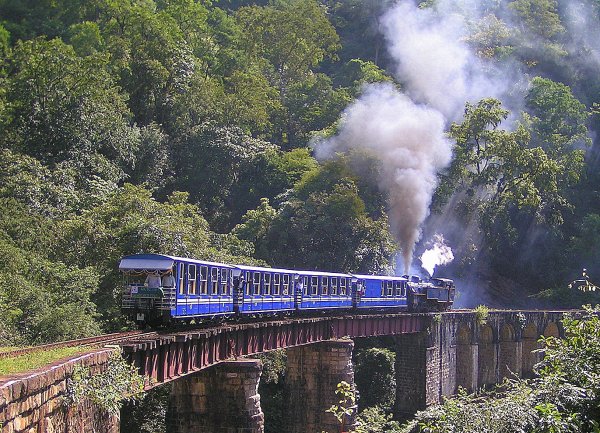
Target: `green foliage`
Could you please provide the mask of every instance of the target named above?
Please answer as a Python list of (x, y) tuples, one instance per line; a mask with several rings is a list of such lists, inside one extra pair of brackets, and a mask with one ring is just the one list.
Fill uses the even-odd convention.
[(355, 405), (356, 399), (355, 392), (350, 384), (345, 381), (343, 381), (337, 384), (335, 392), (336, 395), (339, 399), (337, 404), (333, 404), (326, 412), (332, 413), (338, 421), (341, 427), (343, 433), (346, 419), (352, 415), (356, 409)]
[(244, 239), (253, 242), (259, 258), (276, 266), (315, 269), (325, 269), (341, 271), (372, 272), (385, 269), (393, 252), (394, 245), (388, 230), (386, 218), (375, 220), (368, 216), (358, 187), (346, 168), (338, 162), (332, 162), (307, 173), (297, 184), (287, 201), (276, 211), (264, 201), (258, 209), (248, 212), (244, 222), (233, 231)]
[(486, 324), (489, 316), (489, 308), (485, 305), (478, 305), (474, 310), (476, 318), (476, 320), (479, 325), (483, 325)]
[[(72, 346), (74, 347), (69, 347), (50, 349), (14, 357), (0, 358), (0, 375), (5, 376), (12, 376), (19, 373), (23, 373), (38, 369), (60, 360), (90, 351), (89, 347)], [(4, 351), (4, 348), (0, 348), (0, 352)], [(18, 349), (18, 347), (12, 347), (11, 349)]]
[(383, 409), (390, 409), (395, 399), (396, 390), (394, 365), (395, 361), (395, 353), (390, 350), (381, 348), (371, 348), (359, 351), (355, 356), (354, 360), (355, 368), (355, 383), (360, 396), (358, 403), (361, 410), (372, 407), (377, 406)]
[(102, 54), (79, 57), (72, 48), (58, 39), (48, 40), (39, 38), (26, 42), (18, 42), (6, 61), (9, 78), (7, 82), (8, 116), (10, 120), (3, 128), (2, 144), (35, 157), (48, 164), (60, 164), (75, 169), (81, 184), (90, 183), (94, 178), (115, 182), (122, 179), (124, 170), (131, 161), (138, 142), (138, 131), (129, 124), (129, 113), (124, 100), (107, 69), (107, 56)]
[(357, 426), (354, 431), (356, 433), (399, 433), (402, 431), (398, 422), (392, 420), (392, 414), (386, 414), (384, 410), (377, 406), (369, 407), (362, 411), (357, 417)]
[(258, 355), (257, 358), (261, 360), (263, 368), (262, 370), (261, 381), (268, 383), (278, 384), (285, 375), (287, 362), (287, 353), (283, 348)]
[(137, 368), (126, 361), (119, 352), (114, 352), (103, 371), (92, 374), (89, 368), (81, 365), (75, 366), (72, 376), (67, 383), (67, 391), (64, 402), (66, 406), (77, 406), (87, 400), (112, 414), (118, 414), (122, 404), (126, 401), (137, 401), (144, 395), (145, 378), (137, 373)]
[(171, 397), (171, 384), (164, 384), (155, 387), (148, 391), (140, 398), (134, 401), (125, 401), (121, 408), (120, 419), (120, 431), (124, 433), (167, 433), (166, 418)]

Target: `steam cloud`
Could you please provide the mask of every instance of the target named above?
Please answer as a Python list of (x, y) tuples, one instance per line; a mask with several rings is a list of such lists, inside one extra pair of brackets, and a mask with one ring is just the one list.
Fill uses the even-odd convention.
[[(455, 2), (448, 0), (438, 0), (435, 7), (420, 9), (412, 1), (404, 0), (397, 3), (380, 18), (381, 29), (387, 42), (388, 51), (395, 64), (393, 71), (398, 82), (402, 84), (403, 94), (390, 84), (374, 84), (365, 86), (362, 96), (345, 110), (337, 136), (316, 143), (316, 157), (331, 158), (338, 152), (353, 150), (367, 150), (378, 158), (382, 167), (379, 179), (380, 188), (387, 194), (391, 229), (401, 248), (405, 274), (409, 271), (416, 242), (420, 240), (422, 226), (429, 213), (432, 196), (437, 186), (437, 174), (449, 165), (452, 158), (452, 144), (443, 134), (449, 123), (460, 119), (466, 102), (474, 103), (485, 97), (495, 97), (513, 106), (521, 104), (525, 87), (518, 85), (525, 81), (519, 68), (509, 60), (494, 63), (481, 60), (466, 43), (470, 33), (468, 23), (477, 21), (486, 15), (477, 1)], [(458, 6), (461, 14), (455, 13)]]
[(454, 255), (451, 248), (446, 244), (443, 235), (435, 233), (432, 241), (433, 245), (422, 254), (420, 258), (423, 267), (428, 273), (432, 277), (436, 266), (448, 264), (454, 260)]
[[(495, 97), (505, 100), (509, 99), (509, 94), (520, 77), (507, 77), (507, 71), (515, 68), (502, 70), (490, 63), (486, 63), (476, 56), (465, 41), (469, 33), (465, 17), (456, 13), (456, 2), (440, 0), (434, 8), (421, 9), (408, 1), (400, 2), (386, 13), (381, 19), (383, 32), (388, 44), (388, 50), (397, 64), (395, 75), (406, 87), (408, 93), (414, 100), (424, 103), (440, 112), (449, 120), (456, 120), (461, 116), (467, 101), (475, 102), (485, 97)], [(473, 19), (480, 15), (477, 10), (462, 4), (462, 13)], [(518, 74), (518, 71), (508, 75)]]
[(448, 165), (452, 159), (451, 145), (444, 135), (445, 119), (439, 112), (423, 105), (416, 104), (406, 96), (400, 93), (390, 84), (376, 84), (367, 87), (362, 96), (345, 110), (338, 135), (318, 144), (317, 157), (331, 157), (336, 152), (358, 149), (365, 149), (378, 156), (382, 168), (379, 181), (381, 187), (388, 195), (390, 225), (400, 244), (406, 273), (411, 263), (414, 247), (420, 236), (420, 227), (429, 213), (429, 207), (433, 193), (437, 185), (437, 172)]

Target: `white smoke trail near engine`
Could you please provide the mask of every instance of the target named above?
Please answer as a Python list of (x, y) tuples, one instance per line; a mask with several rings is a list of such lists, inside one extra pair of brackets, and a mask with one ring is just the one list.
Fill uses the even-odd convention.
[(494, 65), (479, 58), (468, 45), (466, 41), (470, 31), (467, 25), (467, 19), (477, 19), (479, 14), (476, 5), (471, 5), (460, 2), (461, 14), (455, 12), (458, 5), (455, 0), (438, 0), (435, 7), (420, 8), (410, 1), (400, 1), (382, 17), (382, 29), (387, 42), (388, 50), (396, 64), (395, 76), (406, 86), (407, 93), (417, 102), (424, 103), (440, 112), (449, 120), (456, 120), (460, 118), (464, 110), (465, 101), (475, 102), (485, 97), (495, 97), (505, 100), (520, 78), (512, 75), (518, 74), (511, 65), (500, 69), (499, 64)]
[(429, 213), (429, 206), (437, 184), (437, 172), (450, 163), (452, 156), (451, 145), (444, 135), (445, 119), (439, 112), (423, 105), (417, 105), (406, 96), (400, 93), (390, 84), (375, 84), (367, 87), (361, 97), (346, 109), (337, 135), (325, 141), (318, 143), (316, 150), (317, 156), (321, 158), (334, 156), (336, 152), (343, 152), (353, 149), (367, 150), (378, 157), (381, 167), (379, 182), (380, 188), (388, 194), (389, 218), (392, 231), (398, 240), (401, 248), (406, 273), (410, 265), (415, 245), (420, 236), (420, 227)]
[(443, 235), (439, 234), (435, 234), (431, 242), (433, 245), (422, 254), (420, 258), (423, 267), (428, 273), (432, 277), (436, 266), (448, 264), (454, 260), (454, 255), (451, 248), (446, 244)]
[(515, 84), (514, 77), (488, 64), (484, 65), (463, 40), (468, 33), (464, 18), (452, 12), (453, 2), (446, 0), (438, 0), (436, 8), (420, 9), (411, 1), (399, 1), (381, 19), (382, 29), (387, 42), (389, 52), (395, 62), (394, 74), (403, 87), (405, 94), (388, 84), (376, 84), (365, 86), (362, 96), (345, 110), (337, 136), (314, 144), (317, 158), (333, 158), (336, 153), (356, 149), (367, 150), (379, 160), (382, 169), (378, 179), (380, 187), (387, 195), (390, 226), (401, 248), (405, 273), (409, 271), (416, 243), (420, 238), (422, 225), (429, 214), (429, 207), (438, 181), (436, 175), (450, 164), (452, 157), (452, 145), (443, 132), (450, 122), (459, 119), (467, 101), (475, 102), (483, 97), (502, 96)]

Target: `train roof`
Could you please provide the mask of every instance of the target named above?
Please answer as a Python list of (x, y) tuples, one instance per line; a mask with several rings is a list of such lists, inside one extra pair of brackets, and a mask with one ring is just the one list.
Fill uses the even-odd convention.
[(295, 272), (299, 275), (308, 276), (330, 276), (345, 277), (350, 278), (353, 276), (351, 274), (339, 273), (330, 272), (303, 270), (301, 271), (297, 271)]
[(408, 281), (406, 278), (398, 276), (387, 276), (373, 275), (369, 275), (353, 274), (354, 277), (361, 279), (381, 280), (402, 281)]
[(120, 270), (146, 269), (161, 270), (166, 270), (171, 269), (175, 261), (183, 261), (202, 265), (223, 267), (226, 268), (233, 268), (231, 265), (220, 263), (193, 259), (167, 255), (159, 254), (134, 254), (122, 258), (119, 265)]
[(242, 270), (259, 271), (270, 272), (285, 273), (294, 274), (299, 272), (295, 270), (293, 270), (276, 268), (262, 267), (258, 266), (242, 265), (233, 265), (234, 268), (238, 268)]
[(350, 278), (353, 275), (341, 273), (327, 272), (321, 271), (299, 270), (294, 270), (278, 268), (261, 267), (257, 266), (239, 265), (233, 265), (233, 267), (238, 268), (242, 270), (248, 270), (252, 271), (254, 270), (266, 272), (273, 272), (293, 274), (307, 276), (335, 276), (346, 277)]

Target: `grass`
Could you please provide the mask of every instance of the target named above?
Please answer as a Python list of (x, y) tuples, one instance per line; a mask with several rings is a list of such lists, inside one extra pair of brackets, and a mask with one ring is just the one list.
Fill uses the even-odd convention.
[[(36, 369), (44, 366), (64, 358), (94, 350), (88, 347), (74, 346), (75, 347), (58, 348), (27, 354), (11, 358), (0, 359), (0, 376), (5, 376), (28, 371)], [(3, 346), (0, 350), (9, 350)]]

